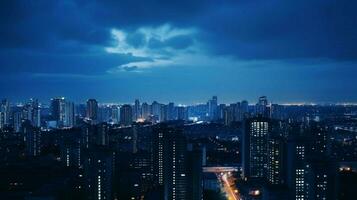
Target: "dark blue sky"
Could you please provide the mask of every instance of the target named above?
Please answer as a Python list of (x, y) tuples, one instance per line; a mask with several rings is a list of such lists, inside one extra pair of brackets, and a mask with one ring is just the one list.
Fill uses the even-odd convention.
[(133, 0), (93, 1), (89, 0), (55, 1), (48, 0), (24, 1), (9, 0), (0, 2), (0, 96), (7, 97), (14, 101), (35, 97), (46, 100), (54, 96), (65, 96), (75, 101), (83, 101), (88, 98), (96, 98), (103, 102), (130, 102), (137, 98), (148, 101), (157, 100), (164, 102), (171, 101), (186, 103), (202, 102), (214, 95), (218, 95), (221, 101), (232, 102), (243, 99), (254, 100), (261, 95), (267, 95), (273, 102), (357, 102), (357, 23), (356, 0), (243, 0), (221, 1), (182, 0), (176, 1)]

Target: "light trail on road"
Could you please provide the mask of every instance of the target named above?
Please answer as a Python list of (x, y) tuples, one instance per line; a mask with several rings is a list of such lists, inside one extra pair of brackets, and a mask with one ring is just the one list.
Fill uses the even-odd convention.
[(235, 179), (232, 174), (232, 172), (237, 172), (238, 170), (238, 168), (234, 167), (204, 167), (203, 170), (205, 172), (211, 173), (215, 173), (221, 185), (221, 189), (226, 195), (228, 200), (241, 200), (240, 196), (239, 191), (235, 186)]
[(228, 199), (229, 200), (240, 200), (240, 197), (239, 192), (237, 188), (235, 188), (234, 183), (234, 178), (228, 173), (224, 173), (222, 174), (217, 174), (218, 179), (219, 178), (222, 185), (222, 190), (225, 192)]

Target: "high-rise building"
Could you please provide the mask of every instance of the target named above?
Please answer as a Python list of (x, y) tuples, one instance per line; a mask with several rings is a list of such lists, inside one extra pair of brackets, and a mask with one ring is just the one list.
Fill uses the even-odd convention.
[(65, 98), (63, 97), (58, 97), (60, 98), (55, 98), (51, 99), (51, 113), (52, 119), (56, 121), (57, 123), (57, 127), (61, 127), (64, 125), (65, 115)]
[(177, 114), (177, 119), (180, 120), (187, 120), (188, 118), (187, 108), (183, 106), (178, 106), (177, 108), (176, 106)]
[(95, 123), (96, 123), (96, 122), (98, 118), (98, 102), (94, 99), (88, 99), (87, 101), (87, 105), (86, 116), (87, 118)]
[(30, 103), (29, 103), (31, 111), (31, 117), (30, 115), (31, 119), (32, 125), (36, 127), (40, 127), (41, 125), (41, 109), (39, 103), (37, 99), (30, 99)]
[(13, 127), (15, 132), (17, 133), (21, 131), (21, 127), (23, 122), (22, 117), (22, 111), (20, 110), (16, 110), (18, 111), (13, 112)]
[(134, 109), (134, 121), (135, 121), (141, 118), (141, 108), (140, 103), (138, 99), (135, 100)]
[(316, 157), (322, 157), (327, 155), (327, 150), (328, 132), (328, 128), (324, 123), (318, 122), (311, 122), (309, 128), (309, 135), (312, 137), (313, 141), (311, 144), (311, 153)]
[(22, 114), (23, 120), (29, 120), (33, 126), (38, 127), (42, 126), (41, 125), (41, 118), (40, 107), (39, 103), (37, 99), (30, 99), (30, 101), (23, 106), (22, 109)]
[(3, 99), (1, 102), (0, 109), (0, 128), (1, 128), (10, 124), (10, 104), (8, 100), (7, 99)]
[(155, 101), (154, 101), (151, 106), (152, 113), (151, 111), (151, 113), (154, 117), (159, 118), (159, 117), (161, 114), (161, 104)]
[(112, 112), (111, 109), (111, 107), (107, 105), (102, 105), (104, 106), (99, 106), (97, 112), (97, 118), (96, 123), (106, 122), (110, 121)]
[(243, 121), (243, 116), (241, 104), (240, 102), (235, 103), (237, 104), (233, 104), (235, 105), (234, 110), (234, 121), (241, 121), (239, 122)]
[(168, 120), (175, 120), (176, 116), (175, 118), (175, 107), (173, 102), (170, 102), (167, 106)]
[(331, 200), (338, 199), (335, 191), (337, 186), (336, 184), (337, 180), (337, 172), (338, 172), (336, 164), (328, 159), (327, 157), (323, 157), (319, 159), (309, 162), (310, 168), (309, 166), (308, 176), (307, 180), (310, 188), (309, 195), (308, 199), (321, 200)]
[(31, 156), (39, 156), (41, 152), (41, 131), (39, 128), (32, 126), (31, 121), (27, 120), (22, 124), (22, 132), (24, 136), (25, 145), (26, 151), (26, 155)]
[(270, 117), (270, 112), (268, 106), (268, 101), (266, 96), (262, 96), (260, 97), (259, 98), (258, 103), (256, 105), (256, 113), (257, 115), (261, 115), (265, 117)]
[(81, 148), (86, 149), (90, 148), (91, 144), (92, 146), (94, 142), (93, 141), (95, 130), (95, 125), (88, 124), (84, 124), (81, 128), (81, 141), (80, 139)]
[(280, 136), (273, 133), (272, 132), (269, 136), (267, 146), (268, 151), (267, 164), (267, 179), (270, 184), (275, 185), (280, 185), (285, 184), (286, 180), (285, 172), (286, 164), (285, 153), (286, 155), (286, 143), (284, 138)]
[(138, 127), (135, 123), (135, 125), (133, 125), (132, 130), (132, 137), (133, 147), (132, 151), (134, 154), (138, 152)]
[(268, 148), (267, 147), (268, 135), (271, 129), (269, 119), (261, 117), (256, 117), (254, 118), (247, 119), (244, 125), (243, 144), (243, 173), (244, 177), (249, 178), (266, 178)]
[(167, 105), (163, 104), (161, 104), (159, 119), (160, 122), (163, 122), (168, 120), (168, 109)]
[(231, 105), (227, 107), (224, 110), (224, 124), (227, 126), (231, 124), (234, 120), (234, 107)]
[(97, 145), (105, 146), (109, 144), (109, 132), (108, 134), (109, 128), (107, 123), (102, 123), (97, 125), (97, 130), (96, 135)]
[(187, 154), (187, 176), (186, 174), (187, 180), (187, 198), (185, 199), (192, 200), (202, 200), (203, 198), (203, 183), (202, 162), (202, 156), (203, 156), (202, 152), (201, 147), (197, 145), (193, 145), (192, 148), (189, 148)]
[(212, 99), (209, 100), (207, 104), (208, 104), (208, 115), (211, 121), (212, 120), (216, 120), (217, 118), (217, 109), (218, 103), (217, 96), (213, 96)]
[(79, 138), (71, 139), (66, 138), (61, 141), (60, 145), (61, 161), (64, 166), (69, 167), (74, 167), (79, 168), (81, 165), (82, 160), (81, 159), (81, 153), (80, 142)]
[(86, 199), (108, 200), (112, 199), (113, 171), (113, 164), (114, 156), (113, 152), (103, 147), (96, 147), (95, 150), (90, 150), (84, 153), (84, 170), (85, 188), (87, 197)]
[(181, 130), (169, 126), (165, 124), (160, 124), (154, 129), (153, 144), (154, 171), (155, 179), (157, 184), (163, 187), (164, 198), (162, 199), (168, 200), (175, 199), (179, 200), (183, 200), (187, 199), (187, 181), (186, 158), (186, 140)]
[(114, 105), (110, 108), (112, 108), (111, 111), (112, 111), (111, 115), (111, 119), (113, 123), (119, 123), (120, 117), (120, 110), (118, 106), (116, 105)]
[(122, 106), (121, 105), (120, 112), (120, 123), (123, 125), (131, 125), (133, 121), (133, 117), (132, 106), (127, 104)]
[(224, 104), (220, 104), (217, 108), (217, 119), (219, 120), (223, 120), (225, 116), (225, 111), (226, 105)]
[(2, 112), (0, 112), (0, 129), (3, 129), (5, 126), (5, 120), (4, 117), (5, 119), (5, 114)]
[(242, 116), (241, 115), (242, 120), (249, 115), (249, 106), (248, 101), (244, 100), (243, 100), (240, 105), (241, 107), (241, 114)]
[(145, 102), (144, 102), (141, 107), (141, 111), (142, 119), (143, 117), (146, 121), (149, 117), (150, 115), (150, 106)]
[(287, 149), (287, 182), (290, 192), (290, 199), (301, 200), (308, 199), (310, 188), (311, 187), (308, 182), (309, 171), (310, 165), (307, 163), (306, 158), (307, 146), (307, 142), (305, 137), (300, 135), (291, 135), (288, 140)]
[(71, 127), (75, 126), (75, 107), (73, 102), (67, 102), (69, 101), (65, 102), (65, 116), (63, 126), (67, 127)]

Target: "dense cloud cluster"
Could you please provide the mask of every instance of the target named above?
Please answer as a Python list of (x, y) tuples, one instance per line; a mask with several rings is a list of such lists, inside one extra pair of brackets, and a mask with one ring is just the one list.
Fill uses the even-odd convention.
[[(60, 74), (62, 78), (66, 76), (87, 77), (99, 76), (113, 79), (112, 74), (135, 72), (143, 72), (154, 67), (187, 66), (215, 67), (211, 63), (219, 65), (216, 60), (221, 60), (231, 66), (233, 71), (242, 66), (249, 66), (246, 62), (259, 62), (259, 67), (272, 68), (277, 65), (289, 67), (302, 62), (302, 66), (308, 65), (316, 71), (319, 67), (330, 66), (340, 66), (354, 73), (357, 55), (357, 14), (354, 9), (357, 3), (351, 0), (305, 0), (295, 1), (273, 0), (258, 0), (196, 1), (185, 0), (175, 1), (147, 0), (143, 1), (135, 0), (105, 0), (101, 1), (91, 0), (77, 0), (55, 1), (49, 0), (29, 1), (14, 0), (1, 2), (0, 11), (0, 71), (2, 79), (9, 79), (15, 74), (22, 73), (26, 76), (45, 79), (46, 75)], [(331, 77), (336, 79), (334, 67), (330, 68)], [(223, 66), (216, 66), (216, 70), (221, 70)]]

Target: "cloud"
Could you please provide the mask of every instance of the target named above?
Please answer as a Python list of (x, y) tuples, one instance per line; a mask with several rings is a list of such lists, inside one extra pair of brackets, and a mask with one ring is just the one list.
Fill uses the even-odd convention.
[[(91, 0), (68, 0), (64, 1), (46, 0), (29, 1), (14, 0), (0, 2), (0, 74), (4, 95), (9, 94), (32, 92), (34, 81), (39, 94), (43, 88), (48, 88), (55, 93), (59, 87), (64, 93), (76, 83), (77, 79), (94, 82), (86, 85), (78, 85), (78, 90), (88, 86), (88, 92), (96, 91), (120, 85), (131, 86), (119, 88), (129, 94), (134, 91), (136, 96), (143, 84), (134, 86), (139, 76), (152, 85), (162, 85), (166, 92), (185, 86), (179, 95), (188, 91), (195, 95), (204, 88), (205, 96), (230, 88), (230, 93), (241, 91), (248, 93), (255, 88), (258, 96), (259, 88), (275, 84), (273, 90), (283, 85), (287, 89), (280, 94), (303, 94), (313, 86), (316, 86), (314, 93), (320, 89), (325, 92), (319, 95), (336, 95), (336, 99), (350, 95), (350, 91), (355, 91), (356, 79), (354, 79), (357, 54), (357, 15), (355, 9), (357, 2), (350, 0), (303, 0), (297, 1), (275, 0), (228, 0), (219, 2), (212, 0), (176, 0), (172, 1), (156, 0), (107, 0), (103, 1)], [(37, 79), (24, 84), (17, 83), (33, 78)], [(193, 90), (197, 81), (204, 83)], [(306, 84), (305, 79), (308, 75), (311, 81)], [(176, 84), (165, 85), (174, 79)], [(272, 72), (271, 78), (263, 76)], [(147, 96), (153, 95), (155, 91), (150, 91)], [(296, 76), (294, 82), (289, 77)], [(189, 81), (182, 81), (182, 76)], [(142, 92), (149, 91), (146, 87)], [(30, 89), (20, 89), (25, 86)], [(61, 80), (61, 84), (54, 84)], [(290, 91), (295, 86), (295, 91)]]
[[(139, 69), (145, 69), (154, 67), (169, 66), (175, 64), (175, 59), (179, 56), (195, 49), (195, 44), (194, 40), (197, 30), (190, 28), (176, 28), (168, 24), (164, 24), (157, 27), (141, 27), (131, 32), (125, 31), (126, 30), (113, 29), (112, 32), (113, 39), (116, 41), (116, 45), (112, 46), (106, 48), (106, 51), (111, 54), (125, 54), (137, 57), (146, 58), (147, 60), (126, 63), (112, 69), (108, 70), (109, 73), (113, 73), (125, 71), (136, 72), (143, 72)], [(131, 70), (134, 66), (135, 70)]]
[(235, 4), (224, 4), (208, 10), (210, 14), (202, 16), (200, 20), (200, 27), (203, 33), (201, 37), (214, 55), (231, 55), (243, 59), (276, 59), (307, 58), (327, 58), (339, 60), (356, 60), (357, 56), (357, 15), (353, 8), (357, 6), (357, 2), (348, 0), (334, 1), (336, 0), (324, 0), (310, 1), (306, 0), (294, 1), (271, 0), (269, 1), (239, 1)]
[(168, 24), (164, 24), (157, 27), (141, 27), (133, 31), (132, 32), (118, 29), (112, 29), (111, 33), (116, 45), (105, 48), (109, 53), (128, 54), (139, 57), (152, 57), (154, 58), (163, 57), (165, 54), (174, 53), (178, 50), (184, 50), (194, 45), (194, 41), (196, 30), (192, 28), (176, 28)]

